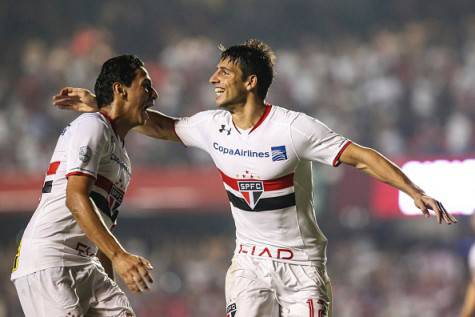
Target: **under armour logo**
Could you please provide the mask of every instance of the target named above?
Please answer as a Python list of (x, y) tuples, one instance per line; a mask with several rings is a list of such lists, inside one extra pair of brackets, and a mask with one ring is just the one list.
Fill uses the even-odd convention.
[(221, 128), (219, 130), (220, 133), (226, 132), (228, 136), (229, 134), (230, 136), (231, 130), (231, 128), (227, 129), (224, 127), (226, 127), (225, 125), (221, 125)]

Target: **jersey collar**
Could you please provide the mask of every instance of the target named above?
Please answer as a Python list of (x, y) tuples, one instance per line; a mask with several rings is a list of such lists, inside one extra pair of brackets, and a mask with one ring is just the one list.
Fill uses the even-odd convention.
[(125, 144), (124, 140), (121, 139), (115, 130), (113, 125), (113, 121), (108, 114), (99, 111), (99, 112), (109, 123), (117, 139), (121, 141), (123, 147)]
[[(248, 133), (249, 134), (253, 132), (255, 130), (263, 123), (268, 116), (272, 108), (272, 105), (270, 104), (265, 104), (265, 108), (263, 113), (259, 120), (257, 122), (251, 129)], [(232, 122), (236, 130), (240, 134), (241, 134), (241, 130)]]

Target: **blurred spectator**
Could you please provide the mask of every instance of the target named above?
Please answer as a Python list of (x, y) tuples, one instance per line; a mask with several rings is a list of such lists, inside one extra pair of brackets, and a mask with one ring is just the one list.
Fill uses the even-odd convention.
[[(359, 143), (373, 147), (392, 157), (408, 155), (473, 155), (475, 151), (475, 8), (473, 1), (457, 0), (452, 1), (434, 0), (429, 4), (415, 0), (350, 2), (346, 1), (291, 1), (251, 0), (242, 2), (218, 0), (186, 1), (158, 1), (146, 0), (120, 5), (112, 0), (71, 2), (52, 0), (46, 4), (27, 1), (0, 1), (0, 37), (8, 48), (0, 52), (0, 163), (3, 169), (44, 173), (59, 132), (76, 114), (51, 107), (51, 96), (66, 84), (93, 89), (95, 76), (105, 59), (123, 53), (134, 53), (143, 58), (160, 96), (156, 108), (170, 115), (181, 116), (214, 107), (213, 92), (208, 82), (219, 56), (217, 46), (222, 40), (226, 46), (254, 36), (272, 44), (279, 60), (275, 82), (267, 100), (317, 117), (334, 129)], [(338, 226), (322, 227), (325, 232), (333, 234), (329, 257), (329, 268), (334, 287), (335, 316), (433, 317), (458, 315), (466, 282), (462, 256), (447, 245), (427, 246), (424, 240), (410, 242), (390, 241), (384, 229), (370, 235), (363, 227), (373, 220), (363, 211), (352, 216), (364, 215), (364, 221), (356, 219), (355, 231), (362, 226), (356, 237), (343, 237)], [(233, 250), (232, 232), (215, 233), (215, 227), (204, 226), (198, 230), (188, 223), (189, 234), (178, 233), (171, 227), (150, 235), (131, 226), (124, 231), (133, 249), (140, 249), (157, 266), (160, 276), (154, 290), (144, 297), (132, 296), (139, 317), (212, 317), (224, 315), (224, 275)], [(192, 166), (209, 164), (209, 158), (201, 152), (131, 134), (127, 141), (133, 165)], [(23, 316), (9, 279), (11, 263), (16, 247), (11, 238), (1, 238), (0, 277), (0, 316)], [(335, 184), (340, 171), (326, 176), (323, 168), (320, 179)], [(145, 218), (143, 222), (157, 223)]]

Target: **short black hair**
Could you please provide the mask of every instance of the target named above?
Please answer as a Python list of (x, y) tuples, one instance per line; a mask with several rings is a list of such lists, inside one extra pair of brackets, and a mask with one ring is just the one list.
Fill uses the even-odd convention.
[(139, 58), (134, 55), (121, 55), (108, 59), (103, 65), (100, 73), (96, 81), (94, 89), (96, 96), (97, 106), (100, 108), (113, 102), (113, 85), (116, 81), (129, 87), (136, 76), (136, 71), (145, 65)]
[(270, 46), (256, 39), (248, 39), (245, 43), (225, 48), (220, 44), (220, 50), (222, 51), (220, 59), (223, 60), (228, 60), (239, 65), (244, 79), (253, 74), (257, 76), (257, 92), (258, 96), (264, 99), (273, 80), (274, 74), (275, 55)]

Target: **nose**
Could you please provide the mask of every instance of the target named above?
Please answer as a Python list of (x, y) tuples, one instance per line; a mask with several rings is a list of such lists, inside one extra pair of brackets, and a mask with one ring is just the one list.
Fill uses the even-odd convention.
[(219, 82), (218, 75), (217, 77), (218, 70), (216, 70), (211, 76), (209, 79), (209, 83), (211, 84), (215, 84)]

